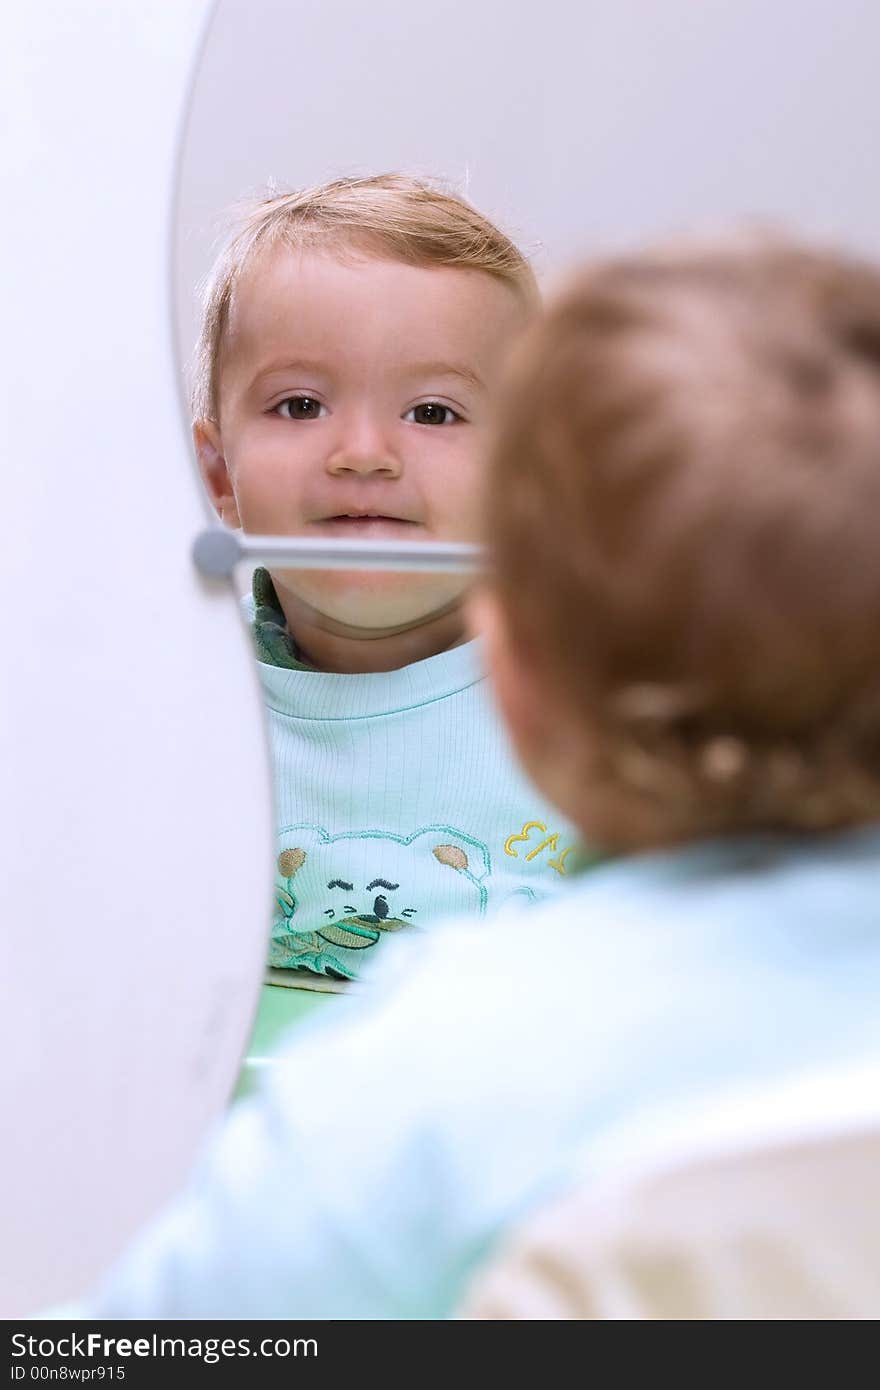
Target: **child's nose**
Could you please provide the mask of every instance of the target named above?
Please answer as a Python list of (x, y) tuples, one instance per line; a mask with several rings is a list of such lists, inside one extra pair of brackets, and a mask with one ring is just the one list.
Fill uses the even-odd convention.
[(346, 430), (328, 456), (326, 463), (327, 471), (332, 475), (356, 474), (364, 476), (375, 474), (388, 477), (398, 477), (402, 472), (402, 463), (381, 431), (369, 422), (359, 422)]

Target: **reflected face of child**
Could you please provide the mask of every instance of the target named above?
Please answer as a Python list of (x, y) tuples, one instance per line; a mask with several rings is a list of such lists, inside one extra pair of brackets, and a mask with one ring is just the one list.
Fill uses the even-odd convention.
[[(197, 422), (194, 433), (203, 473), (223, 522), (256, 534), (390, 540), (468, 541), (476, 539), (478, 493), (488, 437), (491, 385), (506, 343), (520, 326), (526, 311), (514, 290), (485, 272), (444, 267), (428, 268), (370, 257), (278, 248), (263, 255), (239, 280), (232, 304), (219, 381), (219, 420)], [(327, 617), (349, 625), (377, 628), (420, 621), (457, 600), (468, 585), (468, 576), (283, 570), (272, 577), (285, 589)]]

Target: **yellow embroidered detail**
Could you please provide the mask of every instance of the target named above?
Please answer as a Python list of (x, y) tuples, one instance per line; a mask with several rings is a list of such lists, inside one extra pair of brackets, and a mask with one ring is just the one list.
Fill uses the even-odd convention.
[[(519, 858), (519, 852), (512, 847), (519, 843), (531, 843), (531, 833), (534, 829), (546, 837), (534, 846), (525, 856), (526, 862), (531, 862), (546, 850), (557, 851), (559, 843), (559, 832), (547, 833), (547, 827), (543, 822), (531, 821), (524, 824), (520, 832), (509, 836), (504, 845), (504, 853), (510, 857)], [(563, 876), (566, 875), (565, 860), (574, 847), (568, 845), (554, 858), (547, 861), (547, 865)]]
[(528, 841), (531, 829), (538, 829), (541, 833), (545, 833), (547, 828), (546, 825), (540, 822), (533, 821), (525, 824), (519, 834), (512, 834), (505, 843), (504, 852), (511, 857), (518, 858), (518, 853), (512, 849), (512, 845), (516, 843)]
[(528, 863), (546, 848), (557, 850), (559, 837), (558, 833), (554, 833), (540, 843), (536, 848), (525, 856)]
[(555, 871), (564, 876), (566, 874), (565, 861), (566, 857), (572, 852), (574, 846), (567, 846), (557, 858), (548, 861), (548, 866), (554, 869)]

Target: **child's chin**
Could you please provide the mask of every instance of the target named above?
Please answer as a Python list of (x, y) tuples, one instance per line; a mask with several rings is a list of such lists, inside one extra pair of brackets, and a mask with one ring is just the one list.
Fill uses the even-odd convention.
[(367, 628), (386, 628), (427, 619), (462, 596), (465, 585), (461, 576), (445, 576), (400, 572), (322, 572), (289, 573), (289, 588), (313, 608), (337, 622)]

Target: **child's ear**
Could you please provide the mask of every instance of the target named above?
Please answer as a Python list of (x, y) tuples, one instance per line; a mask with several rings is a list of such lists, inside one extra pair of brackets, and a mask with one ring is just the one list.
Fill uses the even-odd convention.
[(485, 650), (488, 671), (496, 701), (517, 747), (523, 740), (530, 745), (535, 739), (535, 716), (531, 672), (518, 658), (513, 648), (505, 613), (496, 593), (486, 584), (471, 592), (467, 604), (467, 617), (470, 630), (481, 639)]
[(223, 450), (219, 427), (214, 421), (204, 419), (195, 422), (192, 428), (192, 435), (201, 474), (212, 503), (220, 519), (228, 526), (234, 529), (240, 528), (241, 522), (228, 468)]
[(467, 606), (468, 623), (473, 633), (482, 639), (493, 693), (521, 763), (539, 787), (559, 804), (550, 787), (557, 743), (562, 739), (562, 720), (553, 691), (544, 688), (540, 671), (531, 654), (521, 649), (512, 636), (504, 606), (488, 584), (471, 593)]
[(584, 811), (584, 770), (595, 756), (597, 735), (591, 731), (587, 710), (579, 703), (575, 708), (557, 692), (546, 673), (538, 653), (523, 644), (519, 634), (513, 635), (505, 607), (488, 585), (471, 596), (468, 603), (468, 618), (473, 631), (483, 639), (494, 695), (521, 764), (539, 790), (590, 838)]

